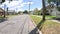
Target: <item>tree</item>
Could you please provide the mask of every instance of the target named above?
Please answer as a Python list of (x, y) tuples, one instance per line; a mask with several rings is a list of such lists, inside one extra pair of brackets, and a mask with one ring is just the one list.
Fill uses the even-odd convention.
[(38, 11), (38, 15), (41, 15), (41, 11), (39, 9)]
[(28, 14), (28, 11), (26, 10), (22, 13), (27, 14)]
[(22, 13), (20, 12), (19, 10), (18, 14)]
[[(2, 0), (1, 4), (2, 3), (6, 2), (4, 1), (6, 0)], [(8, 0), (11, 1), (13, 0)]]
[(34, 15), (38, 15), (38, 8), (35, 8), (34, 11)]
[(60, 3), (60, 0), (48, 0), (49, 5), (52, 1), (53, 2), (56, 4), (57, 8)]
[[(1, 3), (5, 2), (5, 0), (1, 0), (3, 1)], [(5, 10), (4, 12), (4, 19), (5, 17)]]
[(43, 12), (43, 20), (42, 18), (43, 22), (45, 19), (45, 15), (46, 11), (45, 2), (46, 1), (42, 0)]
[(49, 5), (50, 3), (51, 2), (54, 0), (48, 0)]
[(59, 7), (57, 9), (60, 13), (60, 7)]
[(49, 5), (52, 3), (50, 2), (54, 2), (55, 5), (56, 3), (57, 9), (59, 12), (60, 10), (60, 6), (59, 8), (60, 2), (60, 0), (48, 0)]
[(36, 15), (40, 15), (40, 10), (37, 9), (39, 8), (35, 8), (33, 14)]
[(1, 0), (3, 1), (1, 3), (5, 2), (5, 0)]
[(50, 7), (52, 6), (51, 3), (52, 2), (55, 0), (48, 0), (48, 5), (49, 3)]
[(18, 14), (23, 14), (23, 11), (19, 11)]

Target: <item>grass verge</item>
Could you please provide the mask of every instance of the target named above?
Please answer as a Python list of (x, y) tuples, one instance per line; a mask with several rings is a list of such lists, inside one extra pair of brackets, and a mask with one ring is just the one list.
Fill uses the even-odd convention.
[[(60, 34), (60, 24), (52, 21), (50, 20), (46, 20), (45, 22), (44, 20), (44, 24), (43, 22), (40, 27), (42, 27), (41, 30), (43, 34)], [(31, 17), (33, 21), (34, 21), (37, 26), (39, 22), (40, 24), (41, 22), (41, 18), (36, 16), (34, 16), (32, 15)]]
[(57, 17), (56, 16), (52, 16), (46, 15), (46, 19), (47, 18), (53, 19)]
[(2, 16), (0, 16), (0, 19), (5, 18)]
[(40, 17), (36, 18), (38, 17), (34, 15), (35, 16), (31, 15), (32, 20), (36, 23), (36, 26), (41, 20), (41, 18)]
[[(7, 18), (10, 18), (14, 16), (18, 16), (16, 15), (6, 15)], [(0, 16), (0, 19), (5, 18), (2, 16)]]
[(5, 17), (10, 18), (11, 18), (15, 16), (19, 16), (17, 15), (8, 15)]

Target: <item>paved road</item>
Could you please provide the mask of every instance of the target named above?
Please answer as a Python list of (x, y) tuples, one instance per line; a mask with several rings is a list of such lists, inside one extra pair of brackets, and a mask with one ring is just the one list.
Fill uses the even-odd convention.
[(39, 34), (37, 33), (36, 33), (36, 29), (29, 16), (30, 15), (18, 15), (20, 16), (15, 16), (9, 19), (8, 20), (1, 23), (0, 24), (0, 34)]

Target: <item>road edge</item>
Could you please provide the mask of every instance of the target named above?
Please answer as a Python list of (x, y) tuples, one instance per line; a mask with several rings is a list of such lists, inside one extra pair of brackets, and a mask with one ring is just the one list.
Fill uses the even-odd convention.
[[(31, 19), (31, 16), (30, 19), (33, 23), (34, 26), (36, 26), (35, 22)], [(39, 34), (43, 34), (42, 33), (37, 27)]]

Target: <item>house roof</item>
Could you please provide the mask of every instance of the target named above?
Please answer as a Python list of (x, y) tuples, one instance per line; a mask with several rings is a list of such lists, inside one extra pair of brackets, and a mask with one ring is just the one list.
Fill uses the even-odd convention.
[[(49, 9), (54, 8), (54, 5), (52, 4), (45, 7), (47, 8), (45, 9)], [(43, 9), (42, 7), (41, 12)]]
[(49, 5), (45, 8), (48, 9), (54, 8), (54, 5), (52, 4), (50, 5)]
[(0, 10), (0, 12), (3, 12), (4, 11), (1, 7)]

